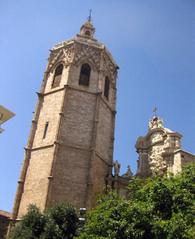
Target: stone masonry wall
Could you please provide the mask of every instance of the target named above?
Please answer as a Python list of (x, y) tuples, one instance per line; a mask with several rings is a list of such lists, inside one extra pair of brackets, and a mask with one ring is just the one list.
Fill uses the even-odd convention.
[(73, 144), (76, 146), (80, 146), (89, 148), (91, 143), (92, 135), (93, 131), (94, 119), (96, 99), (96, 95), (85, 92), (77, 91), (79, 90), (69, 89), (68, 91), (67, 89), (64, 110), (64, 116), (62, 124), (60, 128), (60, 140), (65, 144)]
[(96, 142), (97, 148), (98, 153), (103, 156), (104, 160), (106, 160), (107, 163), (111, 164), (112, 160), (111, 156), (112, 148), (111, 149), (112, 143), (113, 132), (112, 117), (112, 113), (111, 111), (106, 104), (101, 99), (99, 113), (99, 118), (97, 134), (97, 138)]
[[(59, 116), (61, 109), (62, 100), (64, 91), (60, 91), (44, 96), (43, 102), (39, 117), (37, 124), (37, 127), (35, 136), (33, 144), (33, 148), (45, 146), (49, 144), (53, 144), (55, 140), (57, 132)], [(45, 138), (43, 138), (44, 131), (46, 122), (48, 122), (49, 123), (47, 133)]]
[(24, 186), (24, 192), (23, 192), (19, 210), (19, 217), (20, 217), (26, 213), (28, 205), (31, 204), (36, 204), (39, 208), (43, 210), (45, 206), (47, 194), (47, 190), (49, 181), (48, 177), (50, 176), (51, 167), (53, 159), (53, 152), (54, 148), (52, 146), (51, 148), (47, 148), (34, 151), (31, 154), (30, 163), (28, 169)]
[(77, 149), (72, 147), (68, 147), (61, 145), (58, 153), (58, 157), (56, 161), (54, 171), (49, 198), (49, 205), (53, 204), (57, 202), (68, 202), (72, 204), (78, 208), (86, 206), (85, 205), (86, 191), (87, 183), (88, 163), (91, 153), (90, 151), (83, 149)]
[(92, 192), (90, 200), (91, 204), (90, 206), (91, 208), (94, 207), (97, 201), (97, 199), (100, 195), (105, 189), (106, 185), (106, 180), (111, 170), (111, 168), (104, 160), (104, 159), (96, 154), (95, 156), (95, 160), (92, 161), (91, 170), (92, 170), (91, 175), (93, 184), (92, 185)]
[(87, 191), (87, 177), (89, 169), (89, 163), (91, 156), (91, 145), (93, 134), (94, 126), (94, 122), (96, 99), (97, 95), (69, 88), (66, 92), (64, 110), (62, 120), (60, 127), (60, 144), (59, 149), (57, 153), (57, 159), (54, 168), (54, 172), (50, 194), (49, 204), (59, 201), (67, 201), (72, 203), (78, 207), (84, 207), (86, 202)]

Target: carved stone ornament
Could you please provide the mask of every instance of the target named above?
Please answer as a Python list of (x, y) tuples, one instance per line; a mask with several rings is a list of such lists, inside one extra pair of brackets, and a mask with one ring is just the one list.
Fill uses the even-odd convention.
[(160, 141), (163, 140), (163, 137), (161, 133), (157, 132), (155, 133), (154, 133), (150, 136), (151, 142), (152, 144)]
[(132, 177), (133, 175), (133, 173), (132, 173), (130, 165), (128, 165), (127, 168), (127, 172), (125, 174), (126, 177)]
[(120, 163), (116, 160), (113, 165), (114, 167), (114, 176), (118, 176), (120, 172), (120, 167), (121, 167)]
[(72, 45), (68, 46), (67, 46), (64, 48), (59, 49), (59, 51), (53, 52), (52, 52), (50, 57), (49, 62), (48, 70), (52, 70), (50, 69), (55, 65), (56, 65), (57, 62), (62, 62), (66, 65), (68, 65), (73, 62), (74, 48), (74, 46)]
[(77, 64), (83, 59), (89, 59), (87, 60), (92, 61), (93, 66), (95, 66), (97, 70), (98, 69), (100, 68), (100, 57), (101, 53), (100, 50), (94, 48), (94, 47), (82, 44), (76, 44), (76, 50), (74, 59), (74, 63)]
[(149, 157), (149, 162), (151, 170), (155, 175), (158, 171), (158, 173), (163, 172), (164, 172), (165, 169), (166, 171), (167, 166), (165, 161), (162, 155), (162, 154), (164, 150), (164, 149), (163, 145), (158, 145), (153, 147)]
[(148, 130), (151, 130), (155, 128), (163, 128), (163, 120), (161, 118), (154, 116), (149, 122), (148, 128), (150, 129)]
[(104, 54), (102, 56), (102, 63), (103, 71), (109, 72), (112, 76), (115, 75), (116, 69), (115, 71), (116, 67), (115, 66), (110, 59), (106, 53), (104, 51)]

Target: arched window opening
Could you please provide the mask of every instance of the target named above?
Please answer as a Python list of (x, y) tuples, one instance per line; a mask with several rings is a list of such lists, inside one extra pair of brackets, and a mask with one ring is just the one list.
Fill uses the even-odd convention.
[(79, 85), (89, 86), (89, 82), (90, 78), (91, 67), (87, 64), (83, 64), (81, 68), (79, 80)]
[(56, 69), (55, 70), (55, 71), (52, 84), (52, 88), (58, 87), (60, 84), (62, 74), (63, 70), (63, 65), (61, 64), (59, 65), (58, 65)]
[(108, 100), (109, 96), (109, 91), (110, 85), (110, 81), (108, 77), (105, 78), (104, 92), (104, 95)]

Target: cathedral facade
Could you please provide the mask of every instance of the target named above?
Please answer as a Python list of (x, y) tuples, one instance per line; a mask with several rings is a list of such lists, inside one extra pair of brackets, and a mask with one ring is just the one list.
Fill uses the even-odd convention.
[(169, 129), (164, 127), (163, 120), (159, 117), (155, 115), (149, 122), (148, 129), (148, 133), (144, 136), (138, 138), (135, 146), (138, 154), (139, 154), (138, 165), (137, 176), (144, 178), (151, 177), (159, 175), (160, 176), (164, 176), (176, 175), (177, 173), (182, 171), (182, 168), (185, 164), (195, 162), (195, 155), (192, 154), (186, 151), (181, 148), (181, 141), (182, 135)]

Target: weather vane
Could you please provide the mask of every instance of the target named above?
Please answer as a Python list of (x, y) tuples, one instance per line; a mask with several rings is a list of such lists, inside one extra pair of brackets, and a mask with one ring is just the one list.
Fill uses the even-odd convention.
[(91, 22), (92, 18), (92, 9), (89, 10), (89, 15), (87, 19), (88, 19), (89, 22)]
[(155, 118), (156, 116), (157, 118), (157, 112), (158, 108), (155, 106), (153, 110)]

